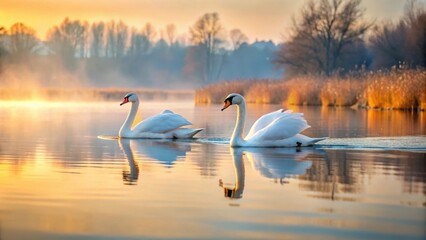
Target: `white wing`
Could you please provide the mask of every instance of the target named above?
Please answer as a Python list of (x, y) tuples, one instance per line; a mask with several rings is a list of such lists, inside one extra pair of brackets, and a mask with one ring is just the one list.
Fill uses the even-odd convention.
[(248, 134), (247, 134), (246, 138), (250, 138), (252, 136), (258, 131), (261, 129), (262, 129), (268, 125), (274, 120), (280, 117), (283, 113), (283, 109), (279, 109), (279, 110), (266, 114), (260, 117), (252, 126)]
[(187, 125), (191, 125), (191, 123), (179, 114), (176, 114), (169, 110), (164, 110), (161, 114), (155, 115), (144, 120), (139, 123), (133, 130), (135, 132), (141, 132), (160, 133), (164, 133), (178, 128)]
[(277, 111), (266, 114), (261, 117), (254, 123), (246, 137), (246, 138), (250, 138), (260, 130), (264, 128), (274, 121), (275, 120), (284, 116), (293, 115), (298, 115), (303, 117), (303, 113), (291, 113), (294, 111), (290, 110), (285, 111), (282, 109), (277, 110)]
[(278, 118), (274, 120), (266, 126), (253, 134), (250, 138), (246, 138), (247, 141), (274, 141), (289, 138), (297, 134), (310, 127), (307, 123), (305, 119), (303, 118), (303, 114), (299, 113), (291, 114), (292, 113), (287, 113)]

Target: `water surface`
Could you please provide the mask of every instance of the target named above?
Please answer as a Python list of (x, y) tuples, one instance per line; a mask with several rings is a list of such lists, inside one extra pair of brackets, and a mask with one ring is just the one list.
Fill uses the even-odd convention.
[[(169, 108), (189, 119), (195, 126), (207, 128), (194, 141), (133, 140), (99, 137), (116, 136), (130, 106), (120, 106), (116, 103), (9, 103), (0, 104), (0, 239), (79, 239), (201, 238), (320, 239), (425, 239), (426, 233), (426, 114), (394, 111), (371, 111), (340, 108), (294, 108), (303, 112), (311, 127), (304, 134), (314, 137), (331, 137), (320, 145), (310, 148), (276, 148), (266, 149), (240, 148), (232, 149), (227, 145), (234, 126), (235, 111), (232, 107), (221, 113), (219, 105), (195, 106), (190, 102), (169, 103), (149, 102), (141, 104), (141, 119)], [(251, 125), (259, 115), (275, 110), (278, 106), (249, 106), (247, 126)]]

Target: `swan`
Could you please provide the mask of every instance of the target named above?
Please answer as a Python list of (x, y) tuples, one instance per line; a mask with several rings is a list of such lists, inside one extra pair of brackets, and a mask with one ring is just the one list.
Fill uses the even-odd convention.
[(132, 130), (131, 127), (139, 107), (139, 97), (134, 93), (128, 93), (124, 98), (124, 99), (120, 106), (130, 102), (132, 105), (127, 117), (119, 131), (119, 138), (149, 138), (153, 139), (176, 138), (192, 138), (194, 135), (203, 130), (202, 128), (197, 129), (185, 128), (180, 128), (191, 124), (190, 122), (180, 115), (176, 114), (169, 110), (165, 110), (161, 113), (148, 118), (140, 122)]
[(311, 138), (301, 134), (302, 131), (310, 127), (303, 117), (303, 113), (294, 113), (290, 110), (285, 111), (282, 109), (276, 111), (262, 116), (254, 123), (246, 137), (243, 138), (246, 113), (246, 105), (244, 97), (241, 94), (233, 93), (228, 95), (224, 101), (224, 105), (222, 111), (232, 105), (237, 105), (237, 115), (236, 124), (229, 144), (233, 147), (291, 147), (312, 146), (313, 144), (327, 138)]

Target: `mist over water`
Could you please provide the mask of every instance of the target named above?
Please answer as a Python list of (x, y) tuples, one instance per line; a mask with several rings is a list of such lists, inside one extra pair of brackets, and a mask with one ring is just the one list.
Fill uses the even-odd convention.
[[(203, 63), (205, 59), (194, 46), (187, 46), (176, 43), (169, 45), (162, 39), (157, 42), (152, 42), (146, 52), (135, 55), (123, 49), (120, 57), (104, 55), (96, 56), (90, 54), (91, 48), (86, 49), (88, 55), (80, 56), (51, 53), (52, 48), (49, 44), (48, 54), (42, 54), (38, 51), (21, 56), (16, 56), (12, 54), (6, 54), (0, 55), (0, 90), (15, 89), (36, 91), (38, 89), (96, 89), (101, 88), (130, 89), (192, 90), (198, 87), (224, 79), (265, 78), (278, 78), (281, 72), (274, 69), (271, 60), (277, 46), (271, 42), (259, 42), (252, 44), (245, 43), (236, 50), (228, 50), (222, 54), (215, 56), (214, 76), (208, 83), (203, 78), (204, 70)], [(41, 45), (42, 48), (48, 48), (48, 45)]]

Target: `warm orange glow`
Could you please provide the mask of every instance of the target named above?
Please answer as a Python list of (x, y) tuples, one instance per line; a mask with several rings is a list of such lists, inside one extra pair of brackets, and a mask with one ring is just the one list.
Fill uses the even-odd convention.
[(0, 101), (15, 103), (29, 103), (32, 105), (49, 104), (50, 105), (55, 103), (53, 102), (83, 102), (106, 101), (115, 101), (118, 105), (127, 92), (134, 92), (140, 96), (141, 100), (145, 101), (146, 100), (153, 101), (158, 100), (162, 101), (167, 100), (186, 100), (193, 101), (193, 90), (176, 90), (154, 89), (129, 89), (107, 88), (58, 88), (49, 88), (33, 87), (31, 88), (0, 88)]
[[(214, 1), (203, 1), (198, 4), (191, 1), (151, 1), (146, 3), (127, 0), (128, 1), (82, 1), (82, 0), (63, 2), (54, 2), (47, 0), (39, 1), (29, 8), (30, 2), (12, 0), (7, 3), (3, 3), (1, 15), (6, 21), (1, 22), (8, 27), (18, 21), (25, 23), (34, 28), (41, 38), (45, 38), (47, 32), (52, 26), (60, 24), (65, 17), (69, 17), (72, 19), (86, 20), (90, 22), (117, 20), (123, 20), (127, 25), (139, 28), (143, 27), (147, 22), (151, 23), (157, 28), (158, 33), (157, 37), (160, 37), (160, 31), (168, 24), (172, 23), (176, 25), (178, 34), (186, 33), (199, 16), (207, 12), (211, 12), (215, 11), (219, 12), (227, 29), (240, 28), (249, 36), (252, 41), (256, 39), (272, 39), (278, 41), (280, 40), (280, 32), (286, 24), (280, 17), (283, 11), (290, 15), (290, 11), (285, 8), (279, 8), (282, 2), (274, 0), (270, 0), (269, 7), (263, 11), (258, 11), (258, 8), (268, 6), (263, 2), (244, 2), (233, 4), (218, 4)], [(302, 4), (290, 3), (293, 8), (298, 8)], [(254, 21), (252, 16), (256, 13), (258, 20)], [(266, 21), (270, 24), (270, 28), (265, 28)], [(251, 25), (246, 23), (251, 21)]]
[[(277, 42), (281, 41), (283, 35), (285, 36), (291, 24), (291, 18), (303, 5), (305, 1), (284, 1), (280, 0), (248, 1), (239, 0), (235, 1), (193, 1), (189, 0), (175, 1), (171, 0), (161, 1), (134, 1), (130, 0), (118, 1), (86, 1), (82, 0), (70, 1), (59, 1), (43, 0), (37, 1), (15, 0), (3, 0), (0, 14), (1, 24), (8, 28), (16, 22), (22, 22), (36, 30), (40, 38), (45, 38), (48, 29), (59, 24), (66, 17), (73, 19), (86, 20), (90, 22), (116, 20), (122, 20), (131, 26), (140, 28), (148, 22), (152, 23), (158, 30), (163, 29), (167, 24), (175, 23), (179, 34), (187, 33), (190, 26), (203, 14), (209, 12), (218, 12), (227, 30), (239, 28), (249, 37), (250, 41), (271, 39)], [(367, 17), (377, 19), (384, 19), (394, 18), (401, 15), (405, 1), (395, 0), (378, 0), (376, 1), (364, 1)]]
[(27, 101), (29, 100), (19, 101), (0, 101), (0, 104), (5, 107), (17, 107), (36, 108), (54, 107), (58, 107), (66, 105), (75, 105), (82, 104), (77, 102), (73, 102), (47, 101), (43, 100), (39, 99), (41, 100), (33, 100)]

